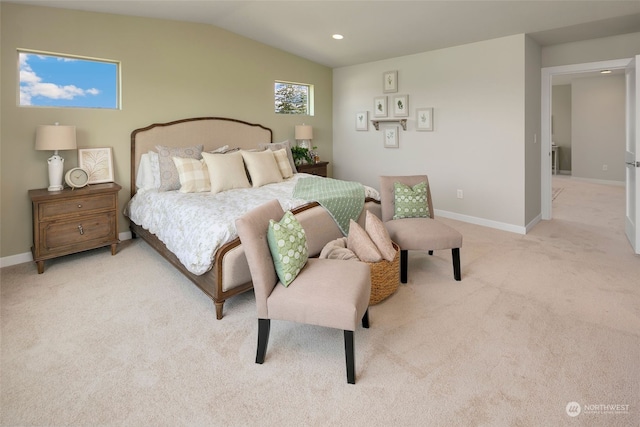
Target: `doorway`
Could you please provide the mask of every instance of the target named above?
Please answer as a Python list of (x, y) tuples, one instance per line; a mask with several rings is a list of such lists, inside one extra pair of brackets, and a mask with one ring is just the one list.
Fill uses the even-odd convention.
[(541, 208), (542, 206), (541, 219), (552, 219), (552, 167), (551, 163), (552, 149), (552, 136), (551, 117), (552, 111), (551, 107), (553, 78), (564, 78), (569, 75), (586, 75), (606, 69), (615, 70), (625, 69), (631, 61), (631, 57), (627, 59), (613, 60), (563, 66), (549, 67), (542, 69), (542, 81), (541, 88), (542, 94), (541, 135), (541, 163), (542, 167), (541, 174)]

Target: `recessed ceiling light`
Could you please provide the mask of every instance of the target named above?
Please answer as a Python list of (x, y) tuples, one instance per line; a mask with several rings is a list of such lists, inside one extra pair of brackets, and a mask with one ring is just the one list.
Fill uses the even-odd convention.
[(600, 72), (602, 73), (600, 74), (609, 74), (613, 72), (610, 70), (604, 70)]
[(339, 34), (334, 34), (333, 33), (332, 38), (338, 40), (342, 40), (344, 38), (343, 35)]

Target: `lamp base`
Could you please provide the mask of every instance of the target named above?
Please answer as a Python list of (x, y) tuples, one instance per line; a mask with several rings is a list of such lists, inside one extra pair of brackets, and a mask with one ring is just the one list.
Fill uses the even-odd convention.
[(63, 173), (64, 159), (58, 155), (57, 150), (56, 150), (53, 156), (48, 159), (48, 164), (49, 184), (48, 191), (62, 191), (64, 187), (62, 186)]

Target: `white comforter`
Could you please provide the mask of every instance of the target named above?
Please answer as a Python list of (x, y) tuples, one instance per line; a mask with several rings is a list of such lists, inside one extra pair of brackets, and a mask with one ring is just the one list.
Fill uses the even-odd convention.
[[(289, 210), (307, 203), (305, 200), (295, 199), (291, 196), (298, 178), (311, 175), (299, 173), (281, 183), (269, 184), (258, 188), (236, 189), (214, 194), (208, 193), (181, 193), (177, 191), (159, 192), (155, 190), (139, 190), (128, 204), (125, 213), (132, 221), (157, 236), (178, 258), (189, 271), (197, 275), (203, 274), (211, 268), (215, 252), (224, 244), (236, 238), (235, 218), (268, 201), (278, 199), (284, 210)], [(373, 188), (365, 186), (365, 196), (379, 200), (379, 193)]]

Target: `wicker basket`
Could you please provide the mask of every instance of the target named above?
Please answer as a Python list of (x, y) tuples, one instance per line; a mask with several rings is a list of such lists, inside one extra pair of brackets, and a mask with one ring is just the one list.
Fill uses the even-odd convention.
[(396, 254), (393, 261), (384, 260), (375, 263), (369, 262), (371, 273), (371, 288), (370, 305), (376, 304), (382, 301), (395, 292), (399, 285), (399, 266), (400, 262), (399, 247), (394, 241), (393, 245), (396, 250)]

